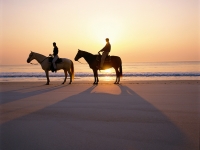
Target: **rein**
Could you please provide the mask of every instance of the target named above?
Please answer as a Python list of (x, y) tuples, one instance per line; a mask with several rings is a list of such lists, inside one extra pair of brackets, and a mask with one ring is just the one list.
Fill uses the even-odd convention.
[(38, 65), (38, 63), (34, 64), (35, 63), (29, 63), (32, 65)]
[(83, 63), (78, 60), (78, 62), (82, 64), (86, 64), (87, 63)]
[[(40, 65), (44, 60), (48, 58), (47, 56), (46, 58), (44, 58), (40, 63), (39, 61)], [(38, 62), (37, 64), (31, 63), (29, 64), (34, 65), (38, 65)]]
[(48, 58), (47, 56), (46, 58), (44, 58), (40, 63), (39, 61), (40, 65), (44, 60)]

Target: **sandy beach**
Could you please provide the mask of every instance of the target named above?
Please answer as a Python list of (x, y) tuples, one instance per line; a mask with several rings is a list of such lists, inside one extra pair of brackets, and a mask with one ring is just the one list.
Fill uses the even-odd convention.
[(62, 85), (61, 82), (51, 82), (50, 85), (44, 85), (46, 82), (0, 82), (0, 109), (1, 113), (0, 118), (0, 149), (3, 150), (60, 150), (162, 150), (199, 150), (199, 137), (200, 133), (199, 118), (199, 109), (200, 81), (192, 80), (188, 81), (132, 81), (122, 82), (118, 86), (109, 81), (101, 81), (97, 86), (93, 85), (91, 81), (75, 81), (70, 85), (66, 84)]

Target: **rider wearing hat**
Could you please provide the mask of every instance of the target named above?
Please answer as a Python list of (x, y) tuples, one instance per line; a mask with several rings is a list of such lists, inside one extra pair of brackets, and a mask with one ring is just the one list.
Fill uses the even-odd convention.
[(106, 46), (105, 44), (104, 48), (103, 48), (98, 52), (104, 52), (102, 54), (100, 68), (98, 69), (102, 69), (106, 56), (108, 56), (109, 53), (111, 49), (111, 46), (109, 42), (109, 38), (104, 39), (106, 40)]

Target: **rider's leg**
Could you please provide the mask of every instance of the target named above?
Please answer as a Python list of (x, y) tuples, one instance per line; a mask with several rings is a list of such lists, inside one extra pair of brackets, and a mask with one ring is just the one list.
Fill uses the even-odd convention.
[(57, 54), (56, 57), (55, 55), (52, 62), (55, 70), (56, 70), (56, 66), (55, 63), (58, 58)]
[(105, 52), (105, 50), (102, 54), (101, 61), (100, 68), (102, 68), (104, 63), (105, 59), (109, 52)]

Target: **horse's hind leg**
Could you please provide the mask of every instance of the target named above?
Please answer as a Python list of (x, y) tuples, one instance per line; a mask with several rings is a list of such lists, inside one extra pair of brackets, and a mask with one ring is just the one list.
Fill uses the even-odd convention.
[(118, 79), (116, 84), (119, 84), (120, 80), (120, 72), (118, 71), (117, 79)]
[(118, 73), (118, 78), (117, 76), (118, 80), (116, 84), (119, 84), (120, 80), (120, 73)]
[(119, 72), (118, 81), (118, 85), (120, 81), (120, 74)]
[(116, 82), (115, 80), (114, 84), (119, 84), (119, 78), (120, 77), (116, 76)]
[(117, 82), (117, 70), (118, 69), (114, 68), (116, 73), (116, 79), (114, 83), (115, 85)]
[(119, 72), (117, 68), (115, 68), (116, 75), (116, 79), (114, 83), (115, 84), (119, 84), (119, 79), (120, 77)]
[(67, 76), (67, 70), (64, 70), (65, 76), (65, 78), (62, 84), (64, 84), (66, 82)]
[(69, 70), (68, 72), (70, 76), (70, 80), (69, 84), (71, 84), (72, 80), (72, 74)]

